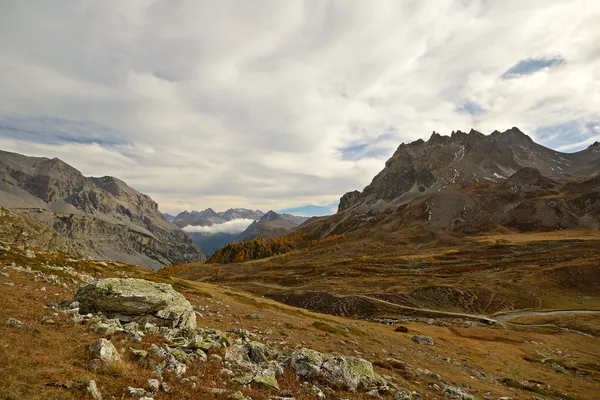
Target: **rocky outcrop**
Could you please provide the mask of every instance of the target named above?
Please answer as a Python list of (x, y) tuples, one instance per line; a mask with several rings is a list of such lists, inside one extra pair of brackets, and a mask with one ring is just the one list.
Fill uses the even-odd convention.
[[(600, 174), (600, 153), (594, 145), (581, 152), (569, 154), (555, 151), (535, 143), (532, 139), (517, 128), (512, 128), (504, 132), (496, 131), (487, 136), (474, 130), (467, 133), (459, 131), (453, 132), (451, 136), (443, 136), (434, 132), (427, 142), (420, 140), (407, 144), (401, 144), (393, 155), (386, 163), (384, 168), (361, 193), (357, 191), (346, 193), (341, 199), (338, 211), (343, 211), (360, 204), (371, 205), (381, 201), (387, 202), (409, 200), (422, 195), (436, 193), (443, 190), (455, 190), (472, 186), (484, 181), (500, 181), (512, 175), (523, 168), (531, 168), (522, 174), (535, 178), (531, 173), (533, 168), (539, 170), (543, 176), (555, 179), (565, 179), (574, 177), (587, 178)], [(547, 178), (542, 187), (549, 188), (552, 184)]]
[(374, 372), (372, 364), (368, 361), (362, 359), (334, 354), (325, 354), (306, 348), (302, 348), (295, 351), (291, 356), (287, 362), (291, 368), (295, 370), (297, 375), (306, 378), (318, 378), (323, 380), (333, 387), (351, 391), (359, 389), (364, 389), (374, 385), (384, 385), (383, 379)]
[(126, 279), (112, 278), (107, 278), (82, 287), (78, 290), (75, 300), (79, 302), (79, 309), (82, 314), (101, 312), (108, 317), (117, 319), (124, 323), (135, 322), (141, 325), (147, 323), (174, 328), (181, 328), (185, 327), (196, 328), (196, 318), (193, 308), (184, 296), (174, 290), (171, 285), (151, 282), (146, 280), (130, 278)]
[(111, 259), (145, 266), (156, 269), (168, 264), (201, 260), (205, 258), (200, 249), (192, 242), (191, 238), (166, 219), (158, 209), (158, 204), (149, 197), (128, 186), (125, 182), (113, 177), (92, 178), (83, 176), (79, 171), (58, 159), (36, 158), (0, 151), (0, 205), (25, 214), (54, 230), (62, 240), (52, 239), (53, 244), (62, 250), (101, 259)]

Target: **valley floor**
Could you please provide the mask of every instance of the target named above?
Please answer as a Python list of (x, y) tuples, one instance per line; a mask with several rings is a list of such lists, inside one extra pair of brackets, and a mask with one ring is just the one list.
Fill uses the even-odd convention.
[[(101, 372), (90, 369), (87, 347), (102, 335), (90, 332), (87, 326), (73, 322), (65, 315), (47, 306), (48, 303), (72, 299), (79, 284), (78, 277), (67, 271), (56, 272), (58, 281), (11, 269), (12, 262), (51, 274), (46, 265), (69, 265), (76, 271), (98, 278), (108, 276), (130, 276), (168, 282), (184, 294), (197, 310), (198, 326), (225, 330), (242, 327), (283, 352), (305, 346), (321, 351), (363, 358), (373, 362), (377, 372), (399, 387), (408, 389), (427, 399), (445, 398), (443, 388), (449, 386), (461, 389), (478, 399), (498, 399), (503, 396), (515, 399), (596, 399), (600, 397), (600, 318), (598, 314), (572, 315), (525, 315), (493, 327), (469, 321), (447, 321), (424, 317), (406, 318), (402, 324), (408, 332), (396, 332), (400, 322), (390, 319), (384, 323), (316, 313), (283, 304), (230, 287), (173, 278), (121, 264), (67, 261), (48, 255), (46, 260), (38, 253), (37, 259), (27, 259), (14, 254), (1, 260), (0, 293), (3, 303), (0, 311), (0, 399), (76, 399), (89, 398), (84, 386), (91, 379), (95, 379), (105, 398), (127, 398), (126, 386), (143, 386), (152, 373), (149, 368), (128, 358), (120, 368)], [(277, 396), (277, 391), (237, 385), (222, 379), (218, 363), (208, 362), (194, 367), (189, 375), (197, 376), (196, 380), (181, 381), (173, 377), (166, 377), (173, 391), (160, 394), (155, 399), (225, 399), (238, 389), (255, 400)], [(117, 332), (109, 337), (124, 355), (130, 347), (146, 348), (159, 339), (148, 336), (135, 345), (125, 336)], [(299, 399), (311, 399), (295, 376), (285, 375), (279, 385)], [(372, 398), (363, 393), (327, 392), (327, 399), (351, 399)], [(411, 338), (418, 334), (432, 337), (434, 346), (416, 344)], [(20, 319), (26, 326), (19, 328), (3, 324), (10, 318)]]

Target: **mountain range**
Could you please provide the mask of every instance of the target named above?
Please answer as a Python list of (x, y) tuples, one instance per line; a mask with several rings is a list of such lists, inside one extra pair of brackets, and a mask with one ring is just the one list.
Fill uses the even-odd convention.
[(86, 177), (73, 167), (56, 158), (51, 159), (25, 156), (2, 151), (0, 155), (0, 205), (26, 215), (52, 228), (59, 236), (53, 240), (59, 248), (98, 259), (112, 259), (157, 269), (168, 264), (204, 260), (205, 256), (191, 238), (163, 216), (156, 203), (150, 197), (135, 190), (119, 179), (112, 177)]
[(223, 212), (215, 212), (212, 208), (208, 208), (202, 211), (194, 211), (188, 212), (187, 210), (180, 213), (171, 220), (181, 228), (188, 226), (209, 226), (222, 224), (228, 221), (239, 219), (245, 219), (258, 220), (265, 214), (259, 210), (253, 210), (242, 208), (231, 208)]
[(202, 211), (181, 212), (173, 219), (174, 223), (186, 231), (207, 256), (211, 255), (217, 250), (232, 242), (246, 241), (259, 238), (270, 238), (283, 235), (306, 221), (309, 217), (301, 217), (283, 213), (277, 213), (271, 210), (265, 214), (259, 210), (252, 210), (241, 208), (230, 209), (223, 212), (216, 212), (210, 208)]
[(363, 191), (353, 191), (341, 196), (338, 212), (334, 216), (321, 218), (306, 227), (323, 236), (339, 234), (376, 226), (387, 232), (405, 232), (409, 229), (420, 235), (429, 232), (435, 236), (438, 232), (471, 233), (496, 229), (500, 226), (519, 230), (542, 231), (580, 227), (595, 229), (599, 227), (600, 198), (598, 185), (600, 170), (600, 143), (595, 143), (580, 152), (568, 154), (549, 149), (536, 143), (516, 127), (503, 132), (494, 131), (490, 136), (473, 130), (468, 133), (457, 131), (446, 137), (434, 132), (428, 141), (419, 140), (408, 144), (401, 144), (382, 170)]
[(258, 238), (271, 238), (284, 235), (294, 228), (295, 228), (304, 223), (309, 219), (309, 217), (297, 216), (289, 214), (279, 214), (273, 211), (269, 211), (259, 220), (254, 222), (243, 232), (238, 236), (237, 241), (247, 241)]

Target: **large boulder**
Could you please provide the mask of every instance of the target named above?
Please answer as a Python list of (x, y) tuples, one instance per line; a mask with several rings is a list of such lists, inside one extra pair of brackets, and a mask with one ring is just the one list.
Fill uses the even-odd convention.
[(384, 384), (383, 379), (374, 372), (372, 364), (368, 361), (363, 359), (332, 354), (323, 354), (314, 350), (303, 348), (295, 351), (291, 356), (288, 361), (289, 366), (296, 371), (297, 375), (307, 378), (321, 378), (333, 387), (351, 391), (362, 389), (375, 385), (380, 385)]
[(141, 279), (130, 278), (126, 279), (116, 278), (106, 278), (81, 287), (77, 292), (76, 299), (80, 304), (80, 313), (84, 314), (101, 312), (109, 318), (114, 318), (126, 323), (134, 321), (142, 325), (149, 322), (155, 325), (175, 328), (196, 327), (196, 320), (195, 313), (191, 305), (184, 296), (173, 289), (171, 285), (153, 282)]

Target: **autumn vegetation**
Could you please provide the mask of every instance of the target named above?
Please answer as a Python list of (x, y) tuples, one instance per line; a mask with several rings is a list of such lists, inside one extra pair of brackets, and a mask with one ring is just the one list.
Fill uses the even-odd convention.
[(325, 243), (341, 241), (346, 239), (346, 235), (333, 235), (320, 239), (316, 239), (301, 235), (288, 235), (288, 236), (269, 239), (264, 239), (260, 238), (244, 242), (231, 243), (215, 252), (207, 262), (212, 263), (226, 263), (241, 262), (277, 256), (296, 251), (303, 251), (305, 255), (310, 253), (310, 248)]

